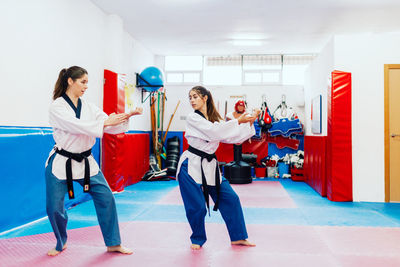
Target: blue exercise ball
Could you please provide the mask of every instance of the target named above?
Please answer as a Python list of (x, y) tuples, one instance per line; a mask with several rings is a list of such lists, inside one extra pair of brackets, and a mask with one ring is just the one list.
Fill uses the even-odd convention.
[[(161, 70), (156, 67), (152, 66), (146, 68), (140, 73), (140, 77), (138, 77), (138, 83), (141, 87), (147, 91), (156, 91), (162, 87), (163, 87), (164, 83), (164, 76)], [(153, 86), (151, 87), (147, 86), (149, 85)], [(157, 87), (152, 87), (155, 86)]]

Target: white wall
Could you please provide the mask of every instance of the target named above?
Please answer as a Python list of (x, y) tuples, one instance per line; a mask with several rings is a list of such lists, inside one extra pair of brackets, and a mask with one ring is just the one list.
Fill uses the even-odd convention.
[(384, 187), (384, 177), (385, 179), (384, 167), (384, 64), (400, 64), (400, 33), (390, 33), (388, 34), (375, 34), (341, 35), (335, 37), (335, 69), (352, 72), (352, 120), (353, 160), (353, 195), (355, 201), (384, 201), (385, 192)]
[(311, 97), (321, 93), (323, 97), (324, 110), (323, 121), (323, 135), (326, 135), (326, 101), (327, 75), (335, 69), (352, 73), (352, 142), (353, 164), (353, 201), (360, 201), (383, 202), (385, 196), (384, 181), (385, 177), (384, 166), (384, 64), (400, 64), (400, 33), (381, 34), (336, 35), (324, 48), (318, 58), (309, 69), (305, 89), (306, 103), (305, 107), (306, 115), (307, 135), (311, 135), (309, 115)]
[[(304, 123), (304, 108), (303, 103), (304, 95), (302, 86), (204, 86), (210, 90), (213, 96), (215, 105), (219, 107), (219, 111), (222, 116), (224, 116), (225, 108), (225, 101), (228, 101), (227, 112), (232, 112), (234, 108), (234, 104), (237, 99), (231, 99), (230, 96), (246, 95), (246, 99), (249, 108), (260, 108), (262, 101), (262, 95), (266, 94), (267, 104), (272, 113), (280, 103), (282, 94), (286, 94), (286, 101), (287, 105), (293, 108), (299, 117), (300, 121)], [(193, 110), (189, 103), (188, 94), (193, 85), (189, 85), (187, 86), (166, 86), (168, 100), (166, 104), (164, 124), (164, 130), (168, 125), (169, 119), (174, 110), (179, 99), (181, 102), (171, 124), (170, 131), (185, 131), (185, 116)]]
[[(103, 86), (103, 70), (107, 69), (120, 73), (132, 75), (147, 66), (154, 64), (154, 55), (124, 31), (121, 19), (114, 15), (107, 15), (88, 0), (21, 0), (17, 1), (3, 0), (0, 4), (0, 31), (2, 35), (0, 46), (0, 75), (1, 79), (0, 94), (0, 125), (15, 126), (48, 126), (48, 107), (51, 102), (53, 89), (59, 72), (62, 68), (76, 65), (86, 68), (89, 73), (89, 88), (85, 94), (84, 98), (102, 108)], [(138, 128), (145, 128), (148, 120), (138, 119), (134, 126)]]
[[(334, 69), (334, 43), (332, 38), (326, 45), (316, 58), (310, 65), (307, 69), (305, 76), (304, 94), (305, 100), (305, 135), (316, 135), (327, 136), (327, 98), (328, 86), (329, 78), (331, 73)], [(313, 134), (311, 128), (312, 124), (311, 119), (311, 103), (312, 99), (318, 95), (322, 95), (322, 134)]]

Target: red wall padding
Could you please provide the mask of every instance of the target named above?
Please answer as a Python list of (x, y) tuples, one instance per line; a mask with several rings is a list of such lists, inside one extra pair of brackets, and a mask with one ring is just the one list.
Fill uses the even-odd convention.
[[(231, 144), (220, 143), (218, 148), (216, 152), (215, 153), (217, 157), (219, 162), (223, 162), (228, 163), (232, 161), (233, 161), (234, 157), (233, 149), (233, 145)], [(187, 150), (189, 146), (186, 138), (185, 137), (185, 132), (183, 132), (183, 144), (182, 142), (183, 151)]]
[(114, 72), (108, 70), (104, 70), (104, 86), (103, 105), (103, 109), (105, 113), (110, 114), (114, 112), (119, 113), (125, 112), (125, 92), (123, 87), (118, 88), (118, 74)]
[(112, 191), (123, 191), (125, 183), (124, 178), (124, 159), (123, 155), (124, 149), (124, 141), (125, 133), (121, 133), (116, 135), (104, 134), (102, 140), (102, 165), (101, 163), (103, 173)]
[(352, 124), (351, 79), (351, 73), (339, 71), (332, 71), (332, 81), (331, 90), (328, 90), (328, 125), (327, 130), (328, 134), (327, 143), (327, 198), (333, 201), (352, 201)]
[[(246, 141), (246, 142), (243, 143), (242, 149), (242, 153), (250, 154), (252, 153), (256, 155), (257, 155), (257, 163), (260, 164), (261, 164), (261, 159), (262, 159), (268, 156), (268, 142), (265, 140), (251, 140), (251, 142)], [(233, 154), (233, 149), (232, 152)]]
[(149, 134), (125, 134), (124, 155), (124, 176), (125, 186), (127, 186), (139, 182), (143, 176), (149, 169), (149, 156), (150, 138)]
[[(251, 140), (251, 142), (247, 141), (243, 142), (242, 145), (242, 153), (245, 154), (252, 154), (250, 153), (257, 155), (257, 163), (260, 164), (261, 159), (262, 159), (268, 156), (268, 142), (265, 140)], [(219, 162), (224, 162), (228, 163), (233, 161), (234, 159), (234, 155), (233, 144), (220, 143), (220, 144), (216, 152), (217, 157)]]
[[(268, 142), (264, 141), (252, 140), (251, 143), (247, 141), (242, 144), (242, 153), (252, 153), (257, 155), (257, 162), (260, 163), (260, 160), (268, 156)], [(223, 162), (228, 163), (233, 161), (234, 159), (233, 144), (220, 143), (218, 148), (215, 153), (217, 157), (219, 162)], [(183, 151), (185, 151), (188, 147), (187, 139), (185, 137), (185, 133), (183, 133)]]
[(304, 136), (304, 177), (307, 183), (322, 196), (327, 196), (326, 175), (326, 144), (327, 136)]
[[(217, 157), (219, 162), (223, 162), (228, 163), (234, 160), (233, 144), (220, 143), (218, 148), (216, 152), (215, 153)], [(242, 153), (243, 151), (243, 146), (242, 148)]]
[(108, 134), (104, 134), (103, 138), (102, 163), (102, 169), (105, 176), (112, 191), (122, 191), (124, 187), (140, 181), (143, 176), (148, 169), (149, 165), (149, 134), (126, 134), (122, 134), (112, 135)]
[[(109, 185), (112, 191), (122, 191), (124, 187), (140, 181), (144, 174), (148, 170), (149, 164), (149, 134), (128, 134), (122, 133), (116, 135), (104, 134), (102, 141), (102, 170)], [(118, 89), (118, 79), (123, 78), (116, 73), (108, 70), (104, 70), (104, 86), (103, 109), (107, 114), (125, 112), (125, 92), (122, 84)]]

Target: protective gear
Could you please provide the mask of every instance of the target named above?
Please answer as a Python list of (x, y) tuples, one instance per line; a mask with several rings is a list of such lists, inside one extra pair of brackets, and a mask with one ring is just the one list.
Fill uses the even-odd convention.
[(263, 94), (263, 101), (261, 107), (261, 113), (259, 114), (258, 121), (262, 131), (266, 132), (272, 125), (272, 120), (273, 120), (268, 108), (266, 100), (266, 98)]
[[(238, 113), (243, 113), (245, 110), (246, 105), (244, 101), (242, 100), (240, 100), (236, 102), (235, 107), (235, 111)], [(243, 111), (240, 112), (238, 108), (240, 106), (242, 106), (244, 108)]]

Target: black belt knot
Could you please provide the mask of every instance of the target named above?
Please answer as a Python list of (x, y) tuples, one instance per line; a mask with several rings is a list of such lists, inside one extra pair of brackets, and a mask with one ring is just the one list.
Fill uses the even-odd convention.
[(90, 188), (90, 167), (89, 163), (88, 158), (91, 154), (91, 149), (88, 150), (81, 153), (72, 153), (63, 149), (59, 150), (61, 149), (56, 148), (56, 153), (57, 153), (68, 158), (66, 164), (66, 171), (67, 183), (69, 199), (73, 199), (74, 197), (73, 183), (72, 166), (72, 159), (79, 162), (85, 161), (84, 188), (84, 192), (88, 192)]
[(203, 159), (207, 159), (209, 163), (212, 159), (216, 159), (215, 180), (215, 181), (217, 196), (213, 210), (217, 212), (219, 205), (220, 183), (220, 179), (219, 166), (217, 158), (215, 154), (209, 154), (203, 151), (197, 149), (191, 146), (189, 146), (188, 151), (200, 157), (201, 157), (201, 164), (202, 184), (203, 194), (206, 202), (207, 208), (210, 215), (209, 202), (209, 196), (208, 187), (203, 168), (202, 163)]

